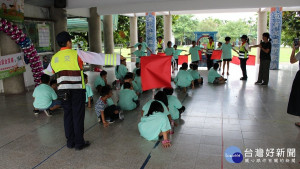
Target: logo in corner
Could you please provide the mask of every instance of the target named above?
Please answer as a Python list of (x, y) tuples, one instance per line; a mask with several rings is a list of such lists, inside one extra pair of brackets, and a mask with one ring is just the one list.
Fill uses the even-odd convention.
[(234, 146), (229, 146), (231, 147), (228, 147), (224, 153), (225, 159), (230, 163), (241, 163), (243, 160), (243, 155), (241, 151), (238, 147)]

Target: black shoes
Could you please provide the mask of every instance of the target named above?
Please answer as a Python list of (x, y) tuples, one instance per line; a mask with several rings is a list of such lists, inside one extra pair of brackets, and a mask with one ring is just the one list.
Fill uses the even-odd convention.
[(261, 82), (257, 82), (259, 81), (255, 82), (255, 85), (261, 85), (263, 83)]
[(33, 111), (35, 115), (38, 115), (39, 114), (39, 110), (35, 110), (35, 108)]
[(241, 77), (240, 80), (247, 80), (247, 77)]
[(262, 87), (263, 86), (269, 85), (266, 83), (261, 83)]
[(79, 151), (85, 148), (90, 146), (90, 142), (89, 141), (85, 141), (85, 142), (82, 146), (78, 147), (75, 147), (75, 150)]

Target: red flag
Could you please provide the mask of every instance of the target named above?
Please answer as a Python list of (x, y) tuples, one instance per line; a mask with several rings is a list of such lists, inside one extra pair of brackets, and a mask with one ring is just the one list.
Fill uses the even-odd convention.
[(157, 55), (162, 56), (166, 56), (166, 54), (164, 53), (157, 53)]
[(184, 62), (188, 63), (188, 56), (186, 55), (179, 55), (178, 58), (178, 65), (182, 65)]
[(217, 59), (215, 60), (220, 60), (221, 59), (222, 51), (223, 50), (213, 50), (213, 52), (211, 58), (212, 60)]
[(141, 75), (142, 87), (143, 91), (144, 91), (157, 88), (171, 87), (171, 62), (172, 56), (150, 56), (148, 57), (142, 57), (141, 60)]
[(202, 51), (200, 50), (198, 51), (200, 62), (202, 59)]
[[(250, 65), (253, 66), (255, 65), (255, 57), (257, 56), (253, 55), (249, 55), (249, 57), (247, 61), (246, 65)], [(238, 65), (240, 65), (240, 62), (239, 57), (235, 56), (233, 56), (231, 63)]]

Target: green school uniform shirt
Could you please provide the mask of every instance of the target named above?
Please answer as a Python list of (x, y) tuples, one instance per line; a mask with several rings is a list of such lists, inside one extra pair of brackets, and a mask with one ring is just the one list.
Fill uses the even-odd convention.
[(179, 118), (179, 112), (178, 108), (179, 110), (182, 106), (181, 102), (180, 102), (176, 96), (172, 95), (168, 95), (167, 97), (168, 99), (169, 109), (172, 119), (175, 120)]
[(232, 44), (228, 43), (229, 44), (224, 43), (221, 48), (222, 50), (222, 54), (221, 58), (224, 59), (232, 59)]
[(95, 79), (94, 84), (95, 89), (98, 85), (99, 85), (103, 87), (104, 85), (105, 87), (105, 82), (103, 78), (100, 76), (99, 76)]
[(189, 72), (184, 70), (180, 70), (174, 80), (174, 82), (175, 82), (177, 86), (183, 87), (187, 87), (190, 86), (192, 81), (194, 80), (192, 76)]
[(174, 56), (173, 54), (174, 59), (178, 59), (178, 57), (182, 51), (182, 50), (177, 49), (177, 51), (176, 49), (174, 54)]
[(127, 73), (128, 71), (128, 70), (125, 65), (121, 64), (120, 64), (118, 69), (118, 71), (116, 66), (115, 70), (115, 74), (117, 79), (123, 79)]
[[(136, 82), (134, 81), (130, 82), (132, 83), (133, 89), (135, 92), (138, 92), (139, 88)], [(122, 91), (124, 89), (124, 85), (122, 85), (121, 88)]]
[(134, 47), (136, 48), (141, 44), (142, 45), (141, 49), (144, 53), (146, 51), (148, 46), (146, 42), (139, 43), (139, 42), (135, 44)]
[(145, 116), (141, 118), (141, 122), (138, 124), (138, 128), (141, 136), (145, 138), (146, 140), (150, 141), (154, 140), (158, 140), (158, 137), (161, 132), (165, 132), (171, 129), (170, 123), (168, 118), (165, 113), (159, 112), (153, 112), (153, 114), (148, 116)]
[(133, 72), (136, 76), (136, 70), (140, 68), (134, 68), (133, 71)]
[(168, 109), (163, 102), (156, 100), (152, 99), (150, 100), (143, 106), (142, 110), (144, 111), (143, 116), (145, 116), (148, 112), (152, 102), (155, 101), (157, 101), (162, 104), (163, 108), (164, 108), (164, 112), (163, 113), (167, 115), (171, 114), (170, 113), (168, 110)]
[(33, 104), (34, 108), (41, 109), (48, 109), (52, 103), (52, 101), (57, 99), (57, 94), (55, 92), (49, 85), (45, 84), (41, 84), (35, 88), (32, 96), (36, 99), (34, 100)]
[(142, 50), (137, 50), (134, 52), (133, 53), (137, 58), (136, 57), (136, 62), (139, 63), (140, 62), (140, 58), (143, 56), (146, 56), (145, 52)]
[(220, 77), (222, 76), (219, 74), (218, 73), (213, 67), (209, 70), (208, 75), (208, 81), (209, 83), (213, 83), (215, 79), (215, 78)]
[(93, 92), (90, 86), (91, 85), (86, 84), (86, 102), (88, 102), (88, 98), (93, 96)]
[(194, 80), (200, 79), (201, 78), (200, 73), (196, 70), (191, 70), (190, 73)]
[(198, 51), (202, 49), (198, 46), (194, 46), (196, 47), (190, 47), (189, 52), (191, 55), (192, 62), (200, 60)]
[(124, 89), (120, 91), (119, 96), (119, 100), (118, 105), (120, 106), (121, 110), (131, 110), (135, 109), (137, 105), (136, 104), (136, 103), (132, 101), (134, 100), (138, 100), (138, 97), (134, 91), (130, 89)]
[(112, 98), (108, 98), (106, 101), (108, 106), (114, 105), (114, 100), (113, 102)]
[(142, 89), (141, 78), (140, 76), (136, 76), (134, 80), (137, 86), (137, 92), (142, 93)]
[(170, 47), (172, 48), (167, 47), (164, 51), (167, 57), (168, 56), (172, 56), (176, 53), (175, 52), (174, 48)]

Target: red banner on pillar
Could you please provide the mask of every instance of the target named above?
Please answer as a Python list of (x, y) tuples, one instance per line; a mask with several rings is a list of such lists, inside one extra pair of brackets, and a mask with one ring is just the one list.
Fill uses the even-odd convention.
[(144, 91), (157, 88), (171, 87), (171, 62), (172, 56), (150, 56), (148, 57), (142, 57), (141, 60), (141, 75), (142, 87), (143, 91)]

